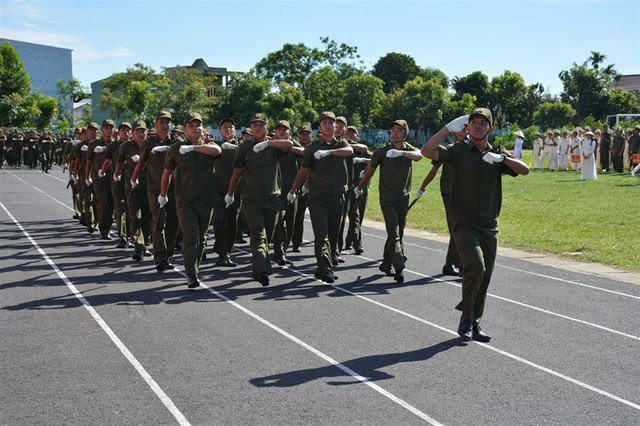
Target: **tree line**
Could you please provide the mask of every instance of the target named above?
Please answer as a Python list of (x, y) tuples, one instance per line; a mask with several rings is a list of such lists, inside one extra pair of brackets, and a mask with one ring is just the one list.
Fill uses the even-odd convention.
[[(307, 122), (316, 122), (321, 111), (330, 110), (349, 119), (350, 124), (365, 128), (387, 128), (389, 122), (399, 117), (406, 119), (415, 132), (429, 133), (455, 117), (465, 114), (475, 106), (486, 106), (494, 112), (495, 128), (526, 128), (534, 126), (544, 129), (598, 124), (610, 113), (640, 113), (640, 93), (611, 87), (618, 75), (613, 64), (604, 65), (605, 55), (595, 51), (581, 64), (574, 63), (570, 68), (558, 73), (564, 89), (559, 96), (548, 94), (540, 83), (527, 84), (519, 73), (506, 69), (502, 75), (490, 77), (479, 70), (462, 77), (445, 75), (441, 70), (417, 65), (414, 58), (406, 54), (394, 52), (382, 56), (370, 70), (364, 67), (356, 47), (322, 37), (320, 47), (289, 43), (259, 60), (249, 72), (234, 74), (225, 88), (218, 84), (215, 77), (187, 68), (163, 68), (160, 72), (139, 63), (106, 79), (98, 107), (109, 111), (115, 120), (141, 118), (152, 122), (155, 113), (161, 109), (171, 109), (178, 120), (189, 111), (199, 110), (207, 123), (216, 123), (224, 117), (231, 116), (239, 123), (246, 123), (254, 112), (263, 111), (272, 119), (286, 119), (296, 128)], [(2, 60), (0, 64), (2, 104), (0, 111), (0, 123), (4, 126), (24, 126), (47, 127), (54, 118), (71, 122), (70, 117), (59, 112), (44, 95), (29, 93), (25, 86), (31, 87), (25, 72), (21, 73), (11, 46), (6, 43), (1, 48)], [(64, 99), (77, 99), (83, 94), (79, 81), (58, 82), (58, 94)]]

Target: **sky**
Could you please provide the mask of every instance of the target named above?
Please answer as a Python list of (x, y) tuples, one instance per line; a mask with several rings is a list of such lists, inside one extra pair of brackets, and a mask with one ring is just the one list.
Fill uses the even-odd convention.
[(246, 72), (271, 52), (279, 50), (286, 43), (303, 43), (309, 47), (322, 47), (321, 36), (358, 48), (364, 68), (369, 71), (380, 58), (391, 52), (402, 53), (413, 57), (419, 66), (440, 69), (450, 78), (464, 76), (479, 70), (491, 78), (503, 74), (505, 70), (519, 73), (527, 85), (540, 82), (548, 93), (555, 95), (563, 90), (558, 74), (575, 63), (582, 64), (594, 50), (605, 55), (604, 65), (613, 64), (620, 74), (640, 74), (640, 1), (594, 1), (586, 0), (530, 1), (457, 0), (447, 1), (275, 1), (213, 0), (209, 1), (121, 0), (104, 1), (88, 0), (1, 0), (0, 5), (0, 37), (10, 39), (72, 49), (73, 75), (85, 86), (140, 63), (159, 71), (164, 67), (190, 65), (199, 57), (212, 67), (224, 67), (231, 71)]

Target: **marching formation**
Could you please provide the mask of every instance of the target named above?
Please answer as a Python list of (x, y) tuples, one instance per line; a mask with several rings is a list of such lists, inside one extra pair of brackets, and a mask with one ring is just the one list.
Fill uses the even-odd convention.
[[(490, 110), (479, 108), (454, 120), (441, 129), (420, 150), (407, 142), (409, 127), (405, 119), (394, 120), (390, 126), (390, 142), (371, 151), (359, 140), (358, 129), (348, 125), (346, 118), (329, 111), (321, 112), (315, 139), (310, 124), (301, 127), (295, 140), (289, 121), (279, 120), (272, 133), (265, 113), (253, 114), (239, 141), (234, 119), (225, 117), (219, 124), (220, 140), (215, 140), (205, 129), (200, 113), (190, 112), (181, 125), (173, 126), (171, 112), (160, 110), (151, 129), (141, 120), (117, 123), (109, 119), (75, 129), (75, 137), (57, 148), (59, 164), (68, 169), (75, 217), (90, 235), (97, 231), (103, 240), (117, 239), (117, 248), (132, 250), (132, 262), (142, 262), (146, 256), (153, 259), (158, 274), (173, 269), (174, 250), (181, 250), (188, 288), (197, 288), (201, 283), (199, 276), (200, 263), (206, 259), (207, 232), (212, 228), (215, 237), (212, 249), (217, 267), (236, 267), (232, 248), (248, 233), (252, 264), (252, 278), (263, 286), (269, 286), (273, 263), (283, 267), (292, 264), (287, 257), (287, 251), (300, 252), (305, 212), (308, 207), (314, 237), (315, 277), (326, 283), (335, 283), (335, 271), (344, 260), (339, 255), (345, 250), (363, 254), (361, 224), (365, 213), (370, 180), (379, 169), (379, 199), (387, 234), (379, 271), (403, 284), (406, 261), (403, 239), (410, 199), (413, 162), (429, 157), (434, 165), (416, 194), (414, 202), (422, 197), (441, 164), (443, 172), (440, 184), (451, 238), (443, 274), (462, 277), (462, 301), (455, 307), (462, 312), (457, 332), (464, 338), (488, 342), (491, 338), (479, 327), (497, 250), (497, 219), (501, 205), (501, 175), (528, 174), (528, 166), (503, 149), (489, 145), (488, 136), (494, 128)], [(449, 135), (453, 136), (453, 143), (446, 143)]]

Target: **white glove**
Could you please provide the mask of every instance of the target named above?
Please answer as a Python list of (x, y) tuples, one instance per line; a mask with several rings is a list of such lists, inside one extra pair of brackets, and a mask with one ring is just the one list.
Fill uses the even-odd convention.
[(237, 145), (228, 142), (224, 142), (221, 146), (222, 149), (227, 150), (235, 150), (237, 147)]
[(426, 191), (426, 187), (425, 189), (418, 189), (418, 190), (415, 197), (416, 200), (422, 198), (424, 195)]
[(101, 153), (105, 151), (106, 149), (106, 147), (104, 146), (96, 146), (94, 149), (94, 153)]
[(190, 145), (181, 145), (179, 148), (179, 150), (180, 154), (184, 154), (189, 153), (194, 151), (195, 147), (196, 146)]
[(226, 206), (224, 207), (226, 208), (230, 207), (234, 202), (234, 196), (232, 195), (227, 195), (229, 194), (225, 195), (224, 200)]
[(165, 152), (169, 149), (169, 145), (160, 145), (153, 148), (152, 148), (151, 152), (154, 153)]
[(101, 168), (98, 172), (98, 176), (101, 178), (105, 176), (104, 172), (103, 172)]
[(139, 182), (136, 178), (135, 182), (134, 180), (130, 180), (130, 182), (132, 189), (136, 187), (139, 183)]
[(140, 160), (140, 156), (137, 154), (136, 154), (131, 157), (131, 160), (136, 163)]
[(92, 184), (93, 183), (91, 178), (90, 177), (85, 179), (85, 183), (87, 186), (91, 186)]
[(391, 149), (387, 152), (386, 157), (389, 158), (395, 158), (400, 157), (402, 156), (404, 151), (395, 149)]
[(262, 142), (256, 143), (253, 148), (253, 150), (255, 153), (259, 153), (260, 152), (268, 147), (268, 141), (264, 141)]
[(362, 179), (364, 177), (365, 173), (365, 172), (366, 171), (362, 170), (359, 175), (359, 178)]
[(70, 177), (73, 182), (76, 183), (77, 183), (78, 179), (77, 176), (73, 175), (70, 176)]
[(88, 151), (88, 145), (84, 145), (79, 149), (82, 151), (86, 151), (84, 152)]
[(296, 194), (294, 193), (288, 192), (286, 197), (288, 202), (289, 203), (293, 203), (296, 199)]
[(114, 182), (119, 182), (121, 179), (121, 175), (118, 175), (114, 174), (113, 177)]
[(314, 153), (314, 157), (319, 160), (322, 158), (330, 155), (330, 151), (328, 150), (319, 150)]
[(366, 158), (362, 157), (354, 157), (353, 159), (353, 163), (356, 164), (360, 163), (364, 163), (366, 162)]
[(469, 115), (465, 115), (457, 118), (448, 123), (445, 127), (447, 128), (449, 132), (459, 132), (463, 130), (465, 125), (467, 125), (469, 121)]
[(165, 206), (168, 202), (169, 201), (167, 196), (166, 195), (164, 196), (160, 194), (157, 199), (158, 202), (161, 208)]
[(498, 154), (490, 152), (486, 152), (483, 156), (482, 159), (489, 164), (498, 163), (502, 162), (504, 159), (504, 155), (502, 154)]
[(363, 193), (362, 189), (361, 191), (357, 186), (355, 188), (354, 186), (354, 191), (355, 197), (356, 199), (360, 197)]
[(305, 195), (309, 193), (309, 188), (305, 185), (303, 184), (301, 188), (302, 195)]

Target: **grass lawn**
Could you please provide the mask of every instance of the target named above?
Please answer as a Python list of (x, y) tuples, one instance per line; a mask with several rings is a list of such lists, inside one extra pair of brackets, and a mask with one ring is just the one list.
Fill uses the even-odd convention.
[[(632, 177), (629, 172), (623, 174), (611, 173), (598, 173), (598, 181), (580, 181), (580, 172), (537, 170), (531, 170), (530, 175), (514, 177), (503, 175), (503, 202), (499, 222), (499, 245), (537, 253), (553, 254), (563, 258), (586, 262), (596, 262), (631, 271), (640, 271), (640, 176)], [(408, 227), (443, 234), (447, 233), (444, 210), (439, 190), (439, 174), (428, 187), (425, 196), (414, 205), (408, 216)], [(378, 172), (371, 181), (366, 217), (371, 220), (383, 221), (378, 199)], [(431, 161), (426, 158), (414, 164), (411, 201), (431, 166)], [(528, 164), (532, 160), (531, 151), (525, 151), (523, 160)]]

